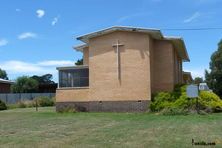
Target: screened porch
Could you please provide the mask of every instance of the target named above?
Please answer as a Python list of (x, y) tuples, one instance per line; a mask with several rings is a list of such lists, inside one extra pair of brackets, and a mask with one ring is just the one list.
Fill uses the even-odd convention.
[(58, 67), (57, 69), (59, 73), (59, 83), (58, 87), (61, 88), (71, 88), (88, 87), (89, 85), (89, 70), (88, 66), (74, 66), (70, 67)]

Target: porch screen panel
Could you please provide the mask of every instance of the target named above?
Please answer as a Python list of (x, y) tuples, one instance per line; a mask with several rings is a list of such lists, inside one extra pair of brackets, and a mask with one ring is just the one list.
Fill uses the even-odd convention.
[(77, 69), (61, 70), (59, 72), (59, 79), (60, 87), (85, 87), (89, 86), (89, 69), (87, 68), (83, 68), (85, 69)]

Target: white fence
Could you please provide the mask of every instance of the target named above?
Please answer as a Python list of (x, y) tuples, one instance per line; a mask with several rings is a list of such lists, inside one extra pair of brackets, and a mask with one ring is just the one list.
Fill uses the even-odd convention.
[(20, 101), (31, 100), (35, 99), (36, 97), (40, 97), (44, 96), (51, 97), (49, 98), (55, 97), (55, 93), (8, 93), (6, 94), (0, 94), (0, 100), (1, 100), (7, 104), (14, 104), (20, 102)]

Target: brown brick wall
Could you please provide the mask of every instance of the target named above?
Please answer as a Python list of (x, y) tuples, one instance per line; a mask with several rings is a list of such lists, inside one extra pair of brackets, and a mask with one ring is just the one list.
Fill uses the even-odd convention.
[(154, 43), (154, 49), (153, 54), (154, 58), (153, 67), (153, 88), (152, 92), (165, 91), (169, 91), (173, 90), (174, 86), (174, 53), (173, 46), (169, 41), (155, 40)]
[(11, 84), (4, 83), (0, 83), (0, 93), (10, 93), (10, 90)]
[(141, 112), (148, 111), (148, 108), (150, 101), (129, 101), (125, 100), (127, 101), (99, 101), (81, 102), (57, 102), (56, 105), (56, 111), (62, 111), (66, 108), (74, 108), (78, 111), (84, 111), (89, 112), (87, 111), (94, 112)]
[(89, 63), (89, 48), (87, 47), (83, 49), (83, 65), (88, 65)]
[[(91, 39), (89, 43), (89, 77), (90, 95), (93, 101), (94, 100), (118, 101), (125, 100), (150, 100), (150, 69), (149, 36), (146, 34), (137, 33), (129, 32), (115, 32), (113, 33)], [(118, 78), (117, 55), (116, 50), (112, 45), (116, 43), (117, 38), (121, 44), (124, 44), (124, 46), (120, 47), (120, 61), (121, 69), (120, 73), (122, 78), (119, 81)]]
[(150, 38), (150, 48), (149, 46), (150, 50), (150, 71), (151, 85), (151, 93), (152, 91), (152, 94), (155, 89), (155, 62), (154, 64), (155, 60), (154, 57), (155, 59), (154, 52), (155, 52), (154, 45), (154, 39)]
[(174, 76), (175, 80), (174, 78), (174, 84), (178, 84), (183, 82), (182, 73), (182, 61), (178, 54), (176, 50), (174, 48), (174, 72), (175, 78)]
[(179, 60), (179, 68), (180, 66), (179, 73), (179, 83), (183, 83), (183, 66), (182, 65), (183, 63), (180, 57)]
[(178, 83), (179, 81), (179, 63), (177, 53), (174, 49), (174, 83)]
[(56, 102), (64, 102), (79, 101), (79, 102), (83, 101), (85, 102), (90, 100), (89, 89), (87, 88), (80, 88), (82, 89), (76, 88), (71, 88), (61, 89), (62, 88), (56, 90)]

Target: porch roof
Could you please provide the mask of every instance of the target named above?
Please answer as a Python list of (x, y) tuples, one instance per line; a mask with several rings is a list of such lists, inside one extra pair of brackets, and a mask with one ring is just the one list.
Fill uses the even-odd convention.
[(82, 69), (89, 68), (89, 66), (87, 65), (75, 65), (77, 66), (72, 66), (62, 67), (58, 67), (55, 69), (60, 70), (67, 70), (78, 69)]

